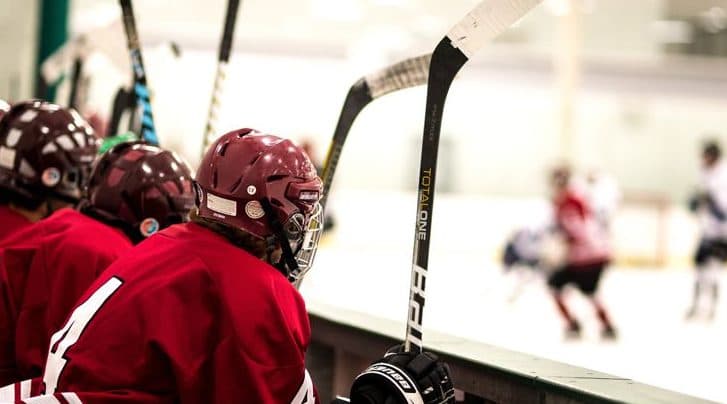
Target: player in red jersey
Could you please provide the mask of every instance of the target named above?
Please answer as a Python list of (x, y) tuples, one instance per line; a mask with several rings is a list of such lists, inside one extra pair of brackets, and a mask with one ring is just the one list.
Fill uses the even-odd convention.
[[(92, 129), (75, 110), (40, 101), (29, 101), (15, 104), (0, 120), (0, 224), (0, 240), (51, 214), (55, 210), (77, 203), (81, 192), (81, 185), (87, 176), (97, 151), (98, 145)], [(7, 105), (2, 103), (0, 110)]]
[(616, 334), (605, 308), (596, 295), (600, 278), (610, 259), (610, 254), (607, 238), (598, 224), (584, 197), (570, 185), (570, 170), (564, 166), (555, 170), (551, 176), (551, 183), (554, 193), (553, 201), (555, 212), (555, 223), (566, 244), (565, 263), (550, 275), (548, 283), (552, 290), (557, 307), (567, 324), (567, 336), (580, 336), (580, 323), (572, 316), (565, 303), (562, 293), (563, 287), (569, 284), (576, 286), (591, 302), (602, 325), (602, 337), (607, 338), (614, 338)]
[(86, 193), (77, 210), (67, 208), (57, 211), (50, 217), (16, 234), (0, 243), (0, 379), (2, 385), (42, 375), (51, 335), (61, 328), (77, 301), (89, 286), (114, 260), (133, 246), (160, 229), (186, 220), (194, 202), (190, 169), (175, 154), (154, 146), (127, 143), (115, 147), (103, 155), (94, 167), (88, 182)]
[[(63, 399), (70, 402), (97, 403), (312, 403), (318, 400), (304, 362), (311, 329), (303, 300), (293, 285), (309, 268), (310, 261), (298, 263), (298, 252), (315, 250), (320, 228), (308, 228), (309, 221), (320, 216), (321, 181), (305, 152), (288, 140), (243, 128), (220, 137), (203, 158), (196, 178), (197, 208), (190, 223), (174, 226), (155, 235), (112, 264), (88, 290), (64, 326), (52, 337), (42, 385), (44, 395), (34, 399), (34, 403)], [(447, 368), (433, 354), (392, 353), (358, 377), (352, 388), (353, 403), (451, 403), (452, 387)], [(20, 383), (0, 391), (0, 396), (26, 395), (28, 383)]]

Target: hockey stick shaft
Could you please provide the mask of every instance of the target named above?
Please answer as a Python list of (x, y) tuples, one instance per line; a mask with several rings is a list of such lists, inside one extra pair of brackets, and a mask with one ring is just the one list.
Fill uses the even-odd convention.
[(129, 51), (134, 78), (134, 93), (142, 110), (141, 129), (141, 135), (142, 139), (151, 144), (158, 146), (159, 142), (155, 127), (147, 82), (146, 72), (143, 64), (141, 48), (131, 0), (120, 0), (120, 4), (122, 9), (123, 23), (127, 38), (127, 47)]
[(83, 65), (83, 61), (80, 57), (76, 57), (73, 64), (73, 69), (71, 74), (70, 87), (68, 106), (77, 110), (78, 106), (78, 95), (81, 77)]
[(473, 54), (483, 46), (487, 41), (501, 33), (539, 3), (542, 0), (483, 0), (459, 22), (437, 46), (433, 53), (430, 66), (418, 185), (418, 194), (409, 305), (405, 342), (405, 351), (417, 350), (421, 351), (423, 347), (422, 341), (423, 333), (422, 325), (430, 243), (431, 238), (438, 149), (444, 105), (449, 88), (456, 75)]
[(234, 31), (240, 0), (228, 0), (225, 22), (218, 54), (218, 62), (214, 82), (213, 89), (201, 151), (202, 158), (213, 138), (216, 134), (220, 101), (226, 78), (228, 64), (234, 37)]
[(410, 58), (392, 65), (360, 79), (350, 88), (341, 111), (324, 163), (322, 176), (323, 186), (323, 195), (321, 199), (321, 205), (325, 207), (343, 147), (354, 121), (361, 111), (372, 101), (389, 93), (425, 84), (428, 77), (431, 54)]
[(350, 89), (345, 100), (328, 150), (323, 165), (322, 181), (323, 183), (322, 196), (320, 201), (321, 205), (325, 207), (328, 197), (328, 195), (346, 138), (356, 118), (366, 105), (372, 101), (370, 90), (364, 78), (357, 81)]

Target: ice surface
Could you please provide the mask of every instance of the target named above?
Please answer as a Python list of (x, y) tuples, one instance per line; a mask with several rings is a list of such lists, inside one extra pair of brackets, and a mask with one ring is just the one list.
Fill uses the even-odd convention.
[[(424, 322), (426, 343), (426, 329), (430, 329), (632, 379), (664, 388), (727, 403), (727, 384), (723, 381), (727, 370), (727, 303), (721, 302), (716, 318), (711, 323), (705, 319), (688, 322), (683, 319), (691, 298), (693, 275), (692, 270), (636, 269), (613, 269), (607, 272), (602, 283), (602, 296), (620, 333), (616, 342), (602, 342), (598, 335), (598, 322), (587, 302), (575, 291), (567, 295), (574, 313), (582, 322), (585, 335), (578, 341), (563, 340), (561, 322), (541, 278), (529, 283), (514, 302), (508, 301), (517, 282), (516, 277), (505, 276), (490, 258), (468, 253), (438, 254), (434, 251), (431, 257)], [(403, 322), (406, 315), (411, 259), (407, 251), (328, 248), (321, 248), (313, 271), (306, 279), (302, 291), (306, 298)]]

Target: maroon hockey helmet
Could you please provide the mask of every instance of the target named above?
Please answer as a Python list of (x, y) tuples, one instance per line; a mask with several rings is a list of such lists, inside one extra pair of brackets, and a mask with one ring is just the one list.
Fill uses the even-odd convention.
[(164, 228), (188, 220), (189, 213), (194, 206), (193, 182), (190, 167), (176, 154), (159, 147), (137, 142), (119, 144), (103, 154), (94, 166), (80, 208), (82, 212), (124, 230), (134, 242), (138, 242)]
[(281, 245), (288, 275), (294, 281), (308, 270), (311, 262), (294, 262), (293, 256), (304, 250), (315, 249), (320, 232), (320, 228), (308, 229), (311, 219), (315, 217), (321, 223), (319, 199), (321, 195), (322, 183), (312, 163), (304, 151), (289, 140), (247, 129), (240, 129), (221, 136), (205, 154), (196, 176), (199, 216), (240, 229), (254, 236)]
[(49, 197), (53, 197), (73, 203), (77, 202), (81, 195), (82, 186), (87, 178), (98, 149), (98, 140), (89, 124), (73, 109), (61, 107), (55, 104), (35, 100), (14, 104), (0, 121), (0, 189), (12, 195), (21, 203), (34, 207)]

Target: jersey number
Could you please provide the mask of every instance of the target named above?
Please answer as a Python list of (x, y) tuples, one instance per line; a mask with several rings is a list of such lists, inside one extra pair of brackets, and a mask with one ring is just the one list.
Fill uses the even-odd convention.
[(98, 289), (83, 303), (76, 308), (67, 322), (62, 329), (56, 332), (51, 339), (43, 380), (45, 387), (45, 394), (53, 394), (56, 389), (59, 378), (66, 364), (67, 360), (64, 355), (68, 349), (77, 342), (89, 323), (93, 318), (97, 312), (103, 305), (117, 290), (123, 284), (122, 280), (116, 277), (112, 277)]

